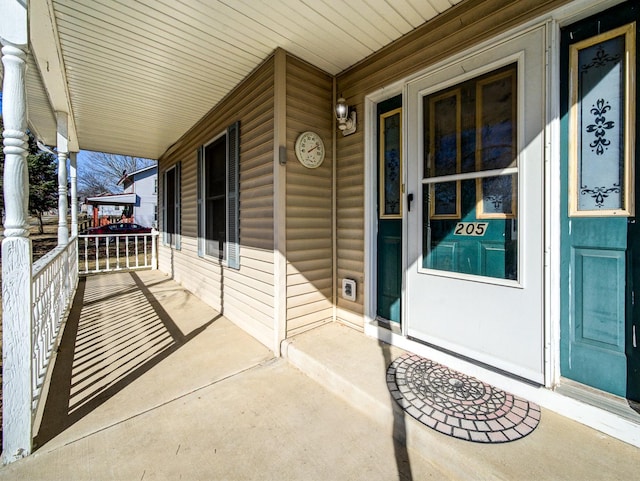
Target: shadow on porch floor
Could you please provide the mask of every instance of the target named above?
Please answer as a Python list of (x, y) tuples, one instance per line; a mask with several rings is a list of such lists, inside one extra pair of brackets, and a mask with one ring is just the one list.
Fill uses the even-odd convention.
[(38, 437), (39, 447), (32, 455), (0, 468), (0, 479), (50, 480), (243, 479), (364, 479), (368, 480), (411, 479), (411, 473), (443, 480), (443, 474), (428, 461), (414, 453), (401, 468), (395, 464), (398, 445), (384, 427), (341, 400), (282, 359), (275, 359), (269, 350), (172, 281), (152, 271), (88, 277), (81, 285), (74, 309), (66, 327)]
[[(540, 427), (520, 441), (500, 444), (471, 443), (443, 435), (400, 413), (386, 386), (386, 368), (402, 351), (338, 324), (328, 324), (290, 339), (284, 344), (288, 361), (273, 358), (272, 352), (156, 270), (89, 277), (82, 282), (61, 346), (37, 441), (40, 446), (33, 455), (0, 469), (0, 479), (56, 480), (169, 479), (351, 479), (355, 480), (468, 479), (572, 480), (635, 479), (640, 461), (640, 450), (543, 409)], [(407, 443), (393, 441), (392, 433)]]
[[(213, 359), (226, 344), (238, 343), (236, 329), (218, 313), (195, 298), (167, 277), (155, 271), (136, 272), (91, 276), (81, 280), (56, 358), (48, 395), (35, 441), (36, 447), (57, 443), (56, 437), (63, 434), (60, 440), (80, 437), (146, 411), (219, 379), (271, 358), (271, 353), (257, 343), (248, 347), (252, 355), (239, 357), (226, 353), (226, 362), (221, 364)], [(188, 344), (193, 344), (187, 353), (183, 348)]]

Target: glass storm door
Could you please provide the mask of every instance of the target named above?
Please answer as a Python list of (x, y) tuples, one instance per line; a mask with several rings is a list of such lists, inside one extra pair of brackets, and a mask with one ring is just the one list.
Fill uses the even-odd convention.
[(638, 310), (634, 286), (640, 285), (640, 234), (634, 211), (638, 206), (637, 189), (638, 164), (636, 160), (637, 116), (635, 109), (635, 72), (637, 68), (636, 45), (638, 4), (629, 2), (562, 30), (561, 65), (563, 90), (561, 94), (562, 168), (563, 201), (562, 209), (561, 316), (561, 375), (611, 393), (640, 400), (640, 384), (638, 354)]
[(385, 320), (399, 323), (401, 318), (402, 265), (402, 196), (402, 96), (397, 96), (378, 105), (378, 207), (377, 262), (377, 316)]
[(545, 30), (539, 28), (474, 56), (452, 63), (410, 84), (408, 91), (408, 119), (411, 126), (408, 131), (408, 192), (417, 200), (408, 212), (407, 318), (409, 335), (430, 344), (491, 365), (534, 381), (543, 382), (543, 144), (544, 134), (543, 97)]

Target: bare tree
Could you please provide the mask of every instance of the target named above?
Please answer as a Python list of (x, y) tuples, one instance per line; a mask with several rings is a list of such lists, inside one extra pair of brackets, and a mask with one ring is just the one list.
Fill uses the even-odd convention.
[(122, 191), (122, 187), (117, 185), (124, 173), (130, 173), (156, 164), (156, 160), (113, 154), (109, 153), (88, 151), (80, 158), (83, 160), (78, 162), (78, 193), (83, 197), (100, 195), (106, 193), (117, 193)]

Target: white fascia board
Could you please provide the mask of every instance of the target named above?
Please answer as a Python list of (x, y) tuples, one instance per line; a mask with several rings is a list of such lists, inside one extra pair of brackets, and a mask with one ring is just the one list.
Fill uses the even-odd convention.
[(131, 204), (135, 204), (137, 200), (137, 195), (134, 193), (130, 194), (120, 194), (110, 195), (104, 196), (92, 197), (87, 198), (87, 202), (96, 205), (112, 205)]
[(128, 177), (131, 177), (138, 174), (148, 171), (152, 169), (157, 169), (157, 163), (156, 165), (152, 165), (135, 171), (127, 174)]
[(71, 106), (69, 91), (67, 87), (66, 73), (62, 55), (53, 6), (50, 0), (43, 1), (29, 2), (29, 25), (31, 53), (38, 67), (39, 73), (46, 90), (53, 112), (66, 112), (68, 116), (68, 148), (70, 152), (79, 152), (79, 145), (76, 130), (75, 120)]

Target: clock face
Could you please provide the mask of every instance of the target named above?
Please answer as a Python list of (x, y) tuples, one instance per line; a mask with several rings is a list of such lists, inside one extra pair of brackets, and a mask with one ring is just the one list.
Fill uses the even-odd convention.
[(297, 139), (295, 145), (295, 152), (298, 159), (303, 165), (309, 168), (318, 168), (322, 163), (325, 156), (325, 147), (323, 141), (317, 133), (311, 131), (307, 131), (300, 134)]

